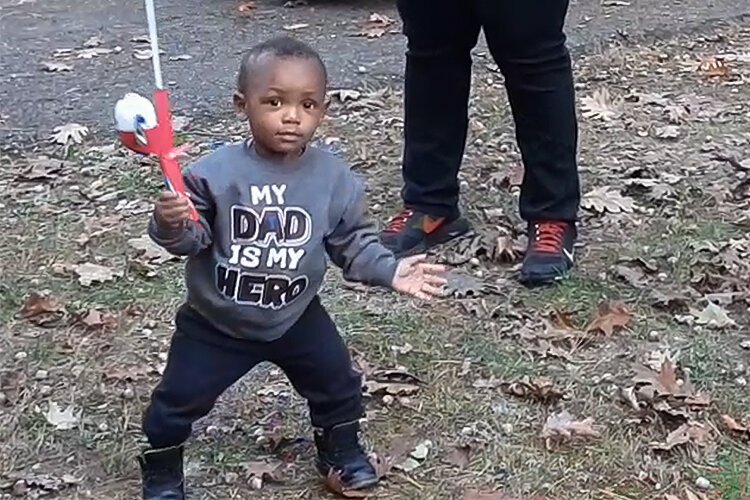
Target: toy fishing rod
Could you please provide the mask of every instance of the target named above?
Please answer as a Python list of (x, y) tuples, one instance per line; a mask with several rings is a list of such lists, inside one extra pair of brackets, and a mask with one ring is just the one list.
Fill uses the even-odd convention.
[[(185, 148), (175, 148), (168, 91), (164, 89), (161, 68), (154, 0), (145, 0), (145, 5), (151, 49), (155, 89), (153, 103), (137, 93), (128, 93), (116, 103), (114, 112), (116, 127), (123, 145), (135, 152), (158, 157), (166, 188), (188, 199), (181, 169), (177, 159)], [(191, 220), (198, 220), (198, 215), (191, 201)]]

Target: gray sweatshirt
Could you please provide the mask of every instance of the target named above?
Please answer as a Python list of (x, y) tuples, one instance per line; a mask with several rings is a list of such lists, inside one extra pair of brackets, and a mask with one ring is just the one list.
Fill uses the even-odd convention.
[(372, 222), (367, 218), (363, 187), (342, 158), (310, 146), (295, 163), (280, 165), (263, 158), (246, 142), (221, 147), (185, 169), (185, 180), (190, 196), (200, 215), (199, 222), (189, 221), (184, 229), (171, 230), (160, 227), (152, 216), (149, 225), (149, 234), (154, 241), (172, 254), (188, 256), (186, 268), (187, 303), (221, 331), (233, 337), (269, 342), (280, 337), (296, 322), (319, 291), (326, 271), (327, 257), (342, 269), (346, 279), (373, 285), (391, 286), (397, 264), (393, 254), (381, 245)]

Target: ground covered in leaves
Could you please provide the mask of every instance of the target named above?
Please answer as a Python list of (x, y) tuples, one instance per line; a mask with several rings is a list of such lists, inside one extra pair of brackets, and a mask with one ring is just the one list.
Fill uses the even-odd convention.
[[(747, 499), (750, 464), (750, 401), (747, 397), (750, 359), (750, 57), (750, 30), (727, 25), (709, 36), (686, 36), (663, 43), (615, 45), (575, 61), (581, 117), (581, 165), (584, 193), (577, 275), (556, 287), (527, 291), (513, 281), (525, 245), (515, 203), (522, 172), (500, 74), (484, 53), (477, 55), (469, 144), (462, 179), (465, 210), (478, 227), (476, 235), (438, 251), (434, 257), (453, 266), (446, 298), (427, 305), (345, 283), (332, 271), (323, 293), (364, 374), (368, 399), (367, 442), (379, 455), (386, 480), (372, 497), (434, 499)], [(140, 416), (165, 361), (173, 313), (182, 296), (181, 264), (152, 245), (143, 235), (151, 201), (160, 188), (157, 166), (86, 134), (85, 125), (67, 124), (53, 130), (49, 144), (0, 160), (3, 217), (0, 221), (0, 299), (3, 325), (0, 352), (0, 497), (136, 498), (139, 484), (135, 457), (141, 444)], [(264, 366), (233, 387), (195, 431), (187, 456), (188, 483), (195, 498), (328, 498), (310, 466), (313, 452), (304, 406), (278, 370)], [(367, 178), (373, 214), (383, 220), (396, 206), (400, 182), (401, 96), (388, 88), (332, 91), (332, 113), (320, 135), (321, 142), (344, 153)], [(180, 116), (180, 138), (195, 157), (243, 135), (245, 126), (228, 119), (208, 123)]]

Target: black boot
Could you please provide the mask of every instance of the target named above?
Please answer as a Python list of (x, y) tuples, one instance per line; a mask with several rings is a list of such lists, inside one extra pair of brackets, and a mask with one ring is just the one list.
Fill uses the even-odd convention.
[(142, 474), (143, 494), (143, 500), (184, 500), (183, 447), (179, 446), (167, 448), (146, 450), (139, 458)]
[(327, 477), (331, 470), (338, 472), (343, 487), (348, 490), (356, 490), (369, 488), (377, 484), (379, 479), (374, 468), (359, 442), (359, 425), (357, 421), (338, 425), (333, 428), (315, 431), (315, 442), (318, 452), (316, 459), (316, 466), (318, 471), (323, 477)]

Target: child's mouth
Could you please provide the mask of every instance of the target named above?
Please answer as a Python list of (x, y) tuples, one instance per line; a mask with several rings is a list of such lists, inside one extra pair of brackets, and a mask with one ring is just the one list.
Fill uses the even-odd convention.
[(276, 134), (282, 141), (294, 142), (298, 141), (302, 138), (302, 134), (296, 132), (292, 132), (291, 131), (287, 132), (280, 132)]

